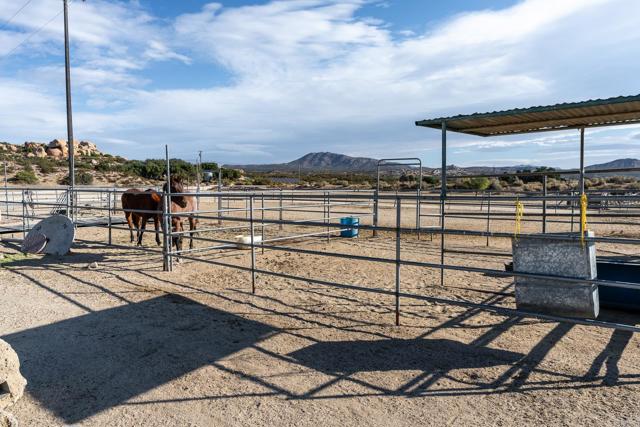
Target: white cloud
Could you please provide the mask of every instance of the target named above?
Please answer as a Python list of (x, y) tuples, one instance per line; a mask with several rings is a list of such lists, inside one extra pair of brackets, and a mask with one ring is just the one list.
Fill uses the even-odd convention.
[[(630, 0), (527, 0), (505, 10), (472, 12), (455, 16), (422, 34), (403, 33), (398, 39), (383, 22), (356, 17), (356, 12), (365, 4), (364, 0), (320, 0), (274, 1), (261, 5), (228, 8), (212, 2), (197, 12), (178, 16), (173, 23), (160, 20), (134, 3), (96, 1), (74, 5), (72, 19), (74, 46), (74, 87), (85, 102), (77, 110), (76, 133), (97, 142), (136, 141), (126, 147), (125, 155), (139, 157), (160, 155), (166, 142), (183, 154), (202, 149), (219, 150), (223, 162), (288, 160), (307, 151), (330, 150), (362, 155), (389, 156), (395, 152), (428, 154), (427, 164), (437, 164), (438, 136), (428, 130), (415, 128), (412, 121), (427, 117), (621, 94), (635, 90), (632, 79), (608, 78), (640, 70), (640, 62), (636, 55), (640, 29), (635, 22), (640, 13), (640, 3)], [(229, 84), (191, 89), (188, 71), (174, 77), (174, 89), (154, 89), (153, 76), (144, 74), (151, 61), (170, 61), (216, 68), (223, 67), (231, 76)], [(485, 162), (500, 161), (496, 151), (534, 146), (547, 149), (563, 142), (563, 134), (531, 138), (476, 140), (451, 136), (452, 147), (457, 147), (461, 162), (479, 162), (474, 153), (494, 152)], [(60, 99), (59, 86), (40, 77), (29, 89), (44, 95), (49, 102)], [(52, 29), (28, 47), (48, 51), (60, 35)], [(37, 75), (44, 67), (40, 63), (30, 71), (5, 75), (5, 84), (24, 82), (24, 75)], [(26, 31), (47, 18), (48, 12), (23, 18), (16, 28)], [(0, 135), (15, 138), (27, 132), (1, 122)], [(62, 110), (37, 106), (56, 123)], [(10, 117), (29, 116), (24, 104), (9, 113)], [(0, 19), (11, 11), (0, 5)], [(0, 41), (15, 34), (0, 31)], [(29, 119), (21, 118), (18, 122), (28, 127)], [(51, 75), (60, 73), (59, 67), (52, 68)]]

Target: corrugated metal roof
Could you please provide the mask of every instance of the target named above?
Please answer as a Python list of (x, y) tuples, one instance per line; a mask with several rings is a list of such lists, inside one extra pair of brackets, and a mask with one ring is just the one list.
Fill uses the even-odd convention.
[(528, 133), (557, 130), (640, 123), (640, 95), (635, 95), (585, 101), (507, 110), (446, 117), (417, 121), (415, 125), (440, 129), (444, 121), (448, 130), (479, 136), (493, 136)]

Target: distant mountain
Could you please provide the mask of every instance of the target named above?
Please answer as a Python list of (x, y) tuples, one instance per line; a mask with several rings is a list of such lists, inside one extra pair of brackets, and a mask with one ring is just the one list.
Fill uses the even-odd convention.
[[(296, 172), (300, 169), (303, 173), (316, 172), (348, 172), (371, 173), (376, 171), (378, 159), (363, 157), (354, 157), (328, 152), (318, 152), (307, 154), (297, 159), (287, 163), (274, 164), (226, 165), (230, 167), (240, 169), (250, 172)], [(526, 165), (503, 166), (499, 167), (483, 166), (460, 167), (448, 164), (447, 169), (449, 176), (459, 176), (479, 174), (494, 174), (515, 173), (522, 170), (528, 170), (532, 171), (542, 166)], [(640, 167), (640, 160), (627, 158), (589, 166), (584, 169), (590, 170)], [(412, 168), (408, 166), (399, 164), (385, 167), (384, 171), (398, 174), (404, 171), (417, 171), (417, 168)], [(423, 167), (423, 175), (440, 175), (440, 168), (435, 168)], [(635, 172), (625, 173), (625, 175), (635, 175)]]
[(376, 170), (378, 159), (359, 157), (353, 157), (341, 154), (326, 152), (316, 152), (307, 154), (300, 158), (290, 162), (277, 164), (239, 165), (230, 165), (229, 167), (242, 169), (246, 171), (263, 172), (289, 172), (301, 170), (308, 172), (310, 171), (319, 172), (325, 171), (330, 172), (370, 172)]
[(600, 164), (597, 164), (585, 167), (586, 170), (611, 169), (626, 168), (636, 168), (640, 167), (640, 160), (636, 159), (628, 158), (623, 159), (619, 159), (604, 163)]

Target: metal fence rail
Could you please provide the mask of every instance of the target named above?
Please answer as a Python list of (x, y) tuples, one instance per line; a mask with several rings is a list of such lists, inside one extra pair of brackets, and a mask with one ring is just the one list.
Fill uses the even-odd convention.
[[(163, 194), (163, 203), (156, 211), (132, 210), (137, 213), (148, 213), (161, 217), (163, 242), (162, 250), (144, 247), (137, 249), (161, 255), (164, 268), (170, 271), (176, 258), (239, 269), (250, 273), (253, 293), (259, 288), (258, 275), (268, 275), (314, 283), (393, 295), (395, 307), (396, 325), (401, 321), (401, 299), (408, 298), (467, 306), (513, 315), (639, 331), (635, 325), (537, 314), (495, 305), (405, 293), (401, 288), (402, 268), (410, 267), (440, 270), (443, 286), (445, 271), (463, 271), (502, 278), (523, 277), (559, 279), (555, 276), (526, 274), (483, 267), (462, 266), (446, 262), (446, 253), (481, 253), (448, 248), (444, 245), (444, 235), (464, 236), (487, 239), (511, 239), (512, 233), (491, 231), (492, 221), (513, 221), (513, 213), (509, 211), (517, 200), (529, 205), (529, 211), (523, 220), (568, 226), (573, 222), (560, 220), (575, 216), (570, 212), (572, 202), (578, 198), (575, 194), (485, 194), (451, 193), (444, 202), (438, 194), (413, 192), (401, 193), (313, 190), (305, 191), (212, 191)], [(11, 191), (21, 199), (10, 196), (5, 197), (4, 203), (10, 213), (8, 220), (21, 219), (14, 229), (10, 224), (0, 224), (0, 232), (24, 233), (39, 219), (47, 216), (52, 209), (60, 206), (59, 193), (66, 190), (77, 202), (69, 214), (77, 225), (105, 229), (106, 236), (93, 239), (118, 248), (112, 237), (113, 231), (130, 230), (124, 223), (120, 198), (125, 189), (107, 188), (100, 189), (90, 188), (56, 189), (20, 188)], [(270, 271), (257, 267), (257, 252), (278, 251), (363, 262), (381, 263), (395, 266), (392, 291), (359, 287), (354, 285)], [(350, 254), (304, 247), (301, 242), (332, 238), (351, 227), (363, 232), (380, 233), (392, 239), (395, 256), (383, 257)], [(409, 234), (419, 237), (420, 233), (441, 236), (440, 250), (439, 261), (429, 262), (411, 260), (403, 257), (402, 239)], [(621, 218), (634, 225), (633, 219), (640, 217), (640, 212), (634, 204), (640, 204), (639, 195), (601, 195), (593, 195), (593, 201), (625, 201), (631, 205), (626, 207), (614, 207), (607, 210), (592, 209), (589, 216), (601, 219), (603, 224), (611, 224)], [(250, 267), (232, 264), (206, 258), (217, 251), (238, 247), (238, 242), (228, 235), (232, 232), (244, 232), (250, 241), (241, 245), (249, 249)], [(185, 196), (199, 198), (199, 209), (187, 212), (171, 212), (169, 200)], [(597, 236), (584, 238), (586, 241), (620, 245), (640, 245), (639, 238)], [(176, 230), (169, 226), (174, 218), (185, 220), (188, 216), (198, 220), (203, 227), (195, 230), (201, 235), (191, 235), (192, 230)], [(617, 281), (570, 279), (562, 276), (562, 280), (624, 288), (640, 289), (639, 284)], [(467, 220), (464, 228), (443, 228), (445, 218)], [(345, 214), (362, 218), (359, 225), (343, 226), (339, 221)], [(176, 249), (174, 242), (189, 238), (198, 243), (197, 247)], [(544, 212), (546, 203), (566, 204), (559, 213)], [(506, 257), (508, 252), (482, 251), (484, 256)], [(438, 218), (439, 222), (427, 226), (421, 223), (423, 218)], [(393, 213), (386, 223), (380, 219), (382, 210)], [(414, 225), (412, 209), (417, 209), (420, 220)], [(23, 197), (28, 190), (33, 195), (30, 201)], [(547, 233), (547, 239), (560, 238)]]

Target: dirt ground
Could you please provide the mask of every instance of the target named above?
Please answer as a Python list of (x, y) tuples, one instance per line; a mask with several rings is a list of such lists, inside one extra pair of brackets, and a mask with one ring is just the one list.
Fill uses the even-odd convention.
[[(113, 232), (115, 247), (105, 246), (106, 229), (79, 228), (73, 253), (62, 258), (17, 255), (18, 240), (4, 239), (0, 272), (0, 335), (18, 352), (28, 384), (27, 394), (10, 410), (24, 426), (80, 425), (85, 426), (340, 425), (403, 426), (426, 425), (602, 425), (631, 426), (640, 424), (637, 396), (640, 389), (640, 342), (637, 335), (622, 331), (500, 315), (461, 306), (438, 303), (428, 296), (514, 307), (512, 280), (474, 273), (446, 271), (444, 288), (439, 286), (440, 269), (401, 267), (401, 290), (418, 297), (401, 299), (401, 326), (394, 326), (395, 265), (270, 250), (256, 252), (258, 269), (342, 283), (348, 286), (329, 286), (258, 273), (255, 294), (251, 293), (251, 272), (185, 259), (171, 272), (162, 272), (160, 255), (134, 249), (125, 231)], [(389, 258), (395, 257), (395, 236), (384, 232), (375, 239), (364, 231), (358, 239), (323, 238), (282, 243), (293, 247)], [(439, 236), (402, 236), (402, 258), (428, 262), (439, 262)], [(477, 238), (447, 236), (448, 250), (509, 251), (509, 240)], [(508, 257), (447, 253), (447, 263), (501, 269)], [(203, 260), (250, 266), (250, 250), (222, 250), (199, 255)], [(598, 235), (635, 234), (635, 226), (595, 225)], [(634, 254), (635, 247), (599, 245), (598, 253), (606, 255)], [(486, 222), (448, 218), (447, 225), (483, 229)], [(383, 206), (382, 223), (394, 224), (394, 206)], [(494, 231), (513, 231), (513, 221), (491, 224)], [(635, 324), (639, 319), (620, 313), (603, 314)], [(402, 210), (407, 225), (415, 215), (409, 206)], [(294, 231), (289, 227), (282, 232), (267, 227), (266, 237)], [(146, 249), (154, 249), (152, 235), (145, 236)], [(539, 224), (524, 224), (524, 231), (533, 231)], [(228, 238), (235, 233), (203, 234)]]

